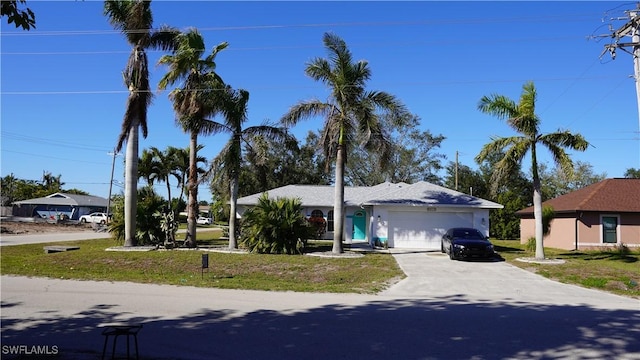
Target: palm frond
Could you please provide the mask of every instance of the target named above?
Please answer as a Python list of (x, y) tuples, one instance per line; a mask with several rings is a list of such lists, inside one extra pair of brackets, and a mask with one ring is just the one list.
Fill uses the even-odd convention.
[(319, 116), (324, 116), (328, 115), (332, 105), (316, 100), (307, 100), (294, 105), (289, 110), (280, 120), (281, 123), (286, 126), (293, 126), (302, 120)]
[(517, 104), (513, 101), (505, 96), (493, 94), (489, 96), (483, 96), (480, 100), (478, 106), (478, 110), (486, 114), (492, 115), (497, 117), (500, 119), (506, 119), (519, 116)]

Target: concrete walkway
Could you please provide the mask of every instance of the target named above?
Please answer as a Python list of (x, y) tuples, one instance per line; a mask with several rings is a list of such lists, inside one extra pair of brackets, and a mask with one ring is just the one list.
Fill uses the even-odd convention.
[[(452, 261), (438, 253), (419, 251), (394, 251), (393, 255), (408, 277), (378, 295), (372, 295), (246, 291), (110, 282), (76, 281), (2, 276), (2, 347), (19, 345), (54, 347), (62, 359), (94, 359), (101, 356), (103, 341), (98, 325), (105, 322), (128, 321), (144, 323), (138, 339), (141, 359), (597, 359), (640, 359), (640, 301), (554, 282), (502, 262), (468, 262)], [(124, 339), (118, 350), (123, 355)], [(13, 357), (3, 352), (2, 359)]]

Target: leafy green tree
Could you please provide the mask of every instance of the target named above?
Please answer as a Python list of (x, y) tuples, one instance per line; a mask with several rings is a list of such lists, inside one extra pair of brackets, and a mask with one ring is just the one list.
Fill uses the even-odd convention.
[(140, 129), (144, 138), (148, 135), (147, 122), (147, 111), (152, 99), (152, 93), (149, 84), (148, 58), (146, 53), (147, 49), (156, 49), (169, 50), (174, 48), (175, 44), (174, 40), (177, 30), (164, 26), (157, 30), (153, 28), (153, 19), (150, 5), (151, 1), (143, 0), (107, 0), (104, 4), (104, 12), (112, 26), (123, 33), (132, 49), (123, 73), (124, 82), (129, 91), (124, 118), (115, 150), (118, 153), (127, 141), (125, 165), (125, 246), (135, 246), (136, 230), (136, 224), (138, 165), (138, 146)]
[(63, 189), (64, 182), (61, 181), (61, 175), (54, 176), (49, 172), (43, 172), (43, 181), (18, 179), (12, 174), (4, 177), (0, 179), (0, 194), (2, 197), (2, 206), (10, 206), (13, 202), (52, 195), (52, 193), (59, 192), (82, 195), (90, 195), (85, 191), (73, 188), (69, 189)]
[(172, 54), (161, 57), (157, 64), (168, 65), (169, 69), (159, 82), (159, 88), (164, 89), (180, 81), (182, 86), (171, 91), (170, 95), (177, 118), (178, 123), (184, 132), (190, 134), (189, 159), (188, 190), (189, 194), (188, 207), (187, 236), (186, 247), (196, 247), (196, 218), (198, 214), (197, 193), (200, 180), (197, 173), (197, 160), (198, 136), (214, 134), (223, 130), (221, 124), (207, 118), (217, 115), (222, 110), (220, 96), (224, 87), (224, 83), (220, 76), (215, 72), (216, 66), (215, 59), (218, 53), (226, 48), (228, 44), (223, 42), (214, 47), (210, 55), (204, 56), (205, 50), (204, 38), (195, 28), (181, 33), (177, 37), (177, 47)]
[(349, 161), (345, 166), (345, 183), (354, 186), (372, 186), (387, 181), (413, 183), (420, 181), (426, 181), (437, 184), (441, 183), (440, 177), (436, 174), (443, 168), (441, 161), (446, 157), (442, 154), (434, 152), (445, 138), (441, 135), (435, 136), (428, 131), (419, 131), (420, 119), (415, 115), (407, 113), (404, 122), (400, 124), (395, 123), (387, 116), (380, 116), (381, 127), (387, 130), (390, 143), (392, 148), (391, 155), (386, 161), (378, 153), (368, 151), (361, 147), (351, 147), (348, 157)]
[(474, 170), (468, 166), (460, 163), (456, 164), (455, 162), (449, 162), (445, 169), (446, 173), (444, 180), (444, 186), (457, 191), (479, 197), (489, 199), (488, 194), (488, 185), (481, 171)]
[(640, 179), (640, 168), (636, 169), (634, 168), (630, 168), (628, 169), (627, 169), (624, 175), (625, 178), (633, 178)]
[(250, 136), (244, 137), (245, 143), (240, 173), (240, 182), (242, 186), (239, 191), (239, 196), (244, 196), (291, 184), (306, 184), (329, 185), (330, 177), (323, 167), (324, 161), (321, 154), (316, 151), (319, 137), (314, 132), (309, 132), (306, 138), (306, 142), (301, 145), (287, 142), (283, 144), (282, 140), (270, 139), (260, 136)]
[(248, 110), (249, 92), (245, 90), (235, 90), (228, 87), (225, 92), (220, 93), (224, 96), (222, 110), (225, 119), (223, 127), (231, 136), (229, 140), (214, 161), (215, 163), (220, 164), (217, 168), (222, 170), (221, 174), (225, 177), (229, 184), (230, 194), (229, 237), (229, 248), (233, 249), (237, 248), (236, 229), (236, 208), (238, 196), (239, 181), (242, 159), (242, 143), (245, 137), (251, 137), (260, 136), (267, 139), (274, 140), (279, 140), (283, 143), (295, 142), (295, 140), (289, 137), (285, 129), (265, 124), (257, 126), (253, 126), (243, 129), (243, 125), (248, 119)]
[(269, 199), (268, 194), (263, 193), (255, 206), (250, 208), (244, 213), (241, 230), (241, 243), (252, 252), (275, 254), (301, 254), (306, 244), (307, 239), (313, 236), (315, 231), (308, 223), (302, 212), (303, 208), (299, 199), (291, 199), (285, 198)]
[(539, 176), (541, 180), (542, 202), (580, 189), (603, 180), (606, 178), (606, 173), (595, 174), (592, 165), (588, 163), (577, 161), (574, 166), (572, 175), (567, 175), (557, 166), (551, 169), (545, 164), (539, 164)]
[(335, 226), (332, 253), (343, 253), (342, 243), (344, 235), (344, 187), (346, 158), (350, 148), (358, 141), (361, 147), (380, 153), (381, 164), (386, 164), (391, 157), (393, 148), (390, 143), (380, 121), (380, 113), (391, 113), (390, 124), (400, 123), (405, 120), (407, 111), (404, 105), (392, 95), (385, 92), (366, 90), (366, 83), (371, 77), (371, 71), (366, 61), (353, 62), (351, 53), (342, 39), (332, 33), (325, 33), (323, 39), (329, 58), (316, 58), (307, 64), (305, 71), (308, 76), (325, 84), (331, 92), (326, 102), (317, 99), (301, 102), (291, 107), (281, 120), (284, 125), (294, 125), (303, 119), (323, 116), (325, 120), (320, 141), (326, 159), (335, 158), (335, 202), (334, 206)]
[(21, 28), (28, 31), (32, 28), (36, 29), (35, 22), (35, 15), (33, 11), (28, 7), (23, 10), (18, 8), (18, 3), (26, 4), (26, 0), (2, 0), (0, 3), (0, 17), (7, 16), (7, 24), (15, 23), (16, 28)]
[(533, 197), (536, 243), (535, 259), (544, 259), (541, 184), (538, 169), (537, 153), (539, 145), (545, 147), (551, 152), (555, 163), (569, 176), (573, 173), (573, 163), (565, 150), (566, 148), (581, 151), (586, 150), (589, 144), (580, 134), (573, 134), (567, 130), (544, 134), (540, 133), (540, 119), (535, 112), (535, 107), (537, 95), (533, 82), (528, 82), (523, 87), (523, 91), (518, 103), (502, 95), (483, 96), (479, 103), (478, 108), (481, 112), (492, 115), (505, 120), (510, 127), (522, 135), (509, 137), (497, 137), (483, 147), (475, 160), (480, 163), (496, 152), (504, 151), (505, 155), (501, 160), (496, 163), (492, 175), (492, 184), (494, 192), (504, 179), (520, 169), (520, 165), (526, 154), (530, 152), (532, 164), (531, 169), (533, 180)]

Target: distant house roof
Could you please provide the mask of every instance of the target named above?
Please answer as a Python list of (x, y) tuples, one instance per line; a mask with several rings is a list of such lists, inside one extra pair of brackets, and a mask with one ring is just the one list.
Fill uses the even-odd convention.
[(16, 205), (63, 205), (74, 206), (97, 207), (108, 207), (108, 199), (100, 197), (88, 195), (82, 195), (63, 193), (55, 193), (44, 197), (13, 202)]
[[(588, 211), (615, 212), (640, 212), (640, 179), (614, 178), (607, 179), (572, 192), (544, 202), (543, 205), (551, 205), (556, 213), (563, 212)], [(515, 213), (518, 215), (533, 214), (533, 207), (528, 207)]]
[[(493, 208), (498, 209), (503, 207), (502, 205), (486, 200), (464, 194), (444, 187), (422, 181), (413, 184), (385, 182), (371, 187), (344, 187), (345, 205), (350, 206), (378, 205), (399, 206), (456, 206), (486, 208)], [(318, 185), (289, 185), (267, 191), (270, 198), (284, 197), (293, 198), (299, 198), (304, 206), (333, 207), (335, 190), (334, 186)], [(255, 205), (262, 194), (258, 193), (238, 199), (238, 205)]]

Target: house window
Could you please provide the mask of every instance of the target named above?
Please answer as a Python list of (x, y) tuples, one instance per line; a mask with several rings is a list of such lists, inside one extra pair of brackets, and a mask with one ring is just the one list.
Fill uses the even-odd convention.
[(601, 218), (602, 230), (602, 243), (618, 243), (617, 229), (618, 231), (618, 216), (604, 216)]
[(327, 216), (327, 230), (330, 231), (334, 231), (334, 212), (333, 210), (329, 210)]
[(318, 209), (314, 210), (313, 210), (310, 217), (318, 217), (323, 218), (324, 216), (323, 212), (320, 210), (316, 210)]

